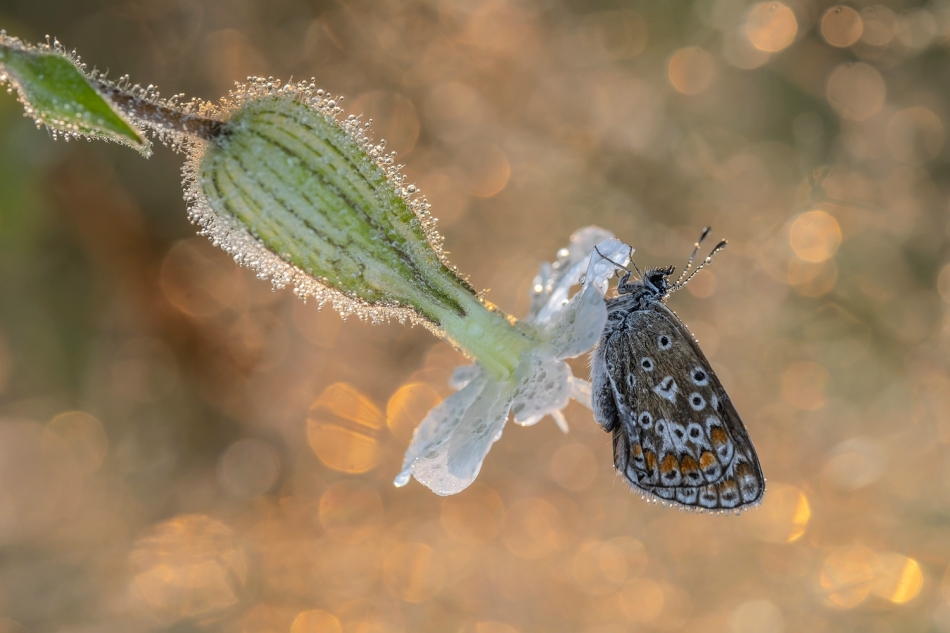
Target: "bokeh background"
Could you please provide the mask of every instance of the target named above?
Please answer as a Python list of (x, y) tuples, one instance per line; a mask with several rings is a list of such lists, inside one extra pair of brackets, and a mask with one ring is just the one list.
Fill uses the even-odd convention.
[(159, 146), (151, 159), (104, 143), (56, 142), (26, 119), (13, 96), (0, 95), (0, 631), (10, 632), (477, 633), (688, 631), (744, 633), (950, 631), (950, 231), (949, 227), (950, 3), (701, 0), (658, 2), (542, 0), (0, 0), (0, 27), (30, 42), (54, 35), (91, 65), (175, 93), (215, 100), (246, 75), (308, 78), (344, 98), (347, 112), (366, 114), (434, 206), (452, 260), (495, 303), (514, 316), (526, 313), (532, 275), (581, 225), (600, 224), (636, 247), (638, 265), (682, 264), (703, 225), (730, 239), (729, 249), (670, 303), (696, 334), (745, 420), (770, 483), (763, 506), (739, 517), (686, 514), (641, 502), (612, 471), (610, 441), (583, 407), (571, 404), (567, 436), (548, 419), (530, 429), (509, 425), (471, 489), (443, 500), (414, 482), (402, 490), (390, 485), (416, 422), (448, 391), (447, 378), (462, 357), (421, 329), (347, 321), (255, 279), (193, 233), (179, 189), (181, 157)]

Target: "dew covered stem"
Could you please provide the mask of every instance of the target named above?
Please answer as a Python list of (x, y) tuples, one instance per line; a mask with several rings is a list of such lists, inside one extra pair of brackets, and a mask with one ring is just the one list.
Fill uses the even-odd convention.
[(223, 126), (221, 121), (181, 110), (166, 104), (143, 98), (133, 93), (126, 91), (111, 83), (93, 79), (92, 83), (98, 92), (109, 99), (114, 106), (134, 120), (147, 124), (151, 127), (169, 132), (182, 134), (206, 140), (211, 140), (222, 134)]

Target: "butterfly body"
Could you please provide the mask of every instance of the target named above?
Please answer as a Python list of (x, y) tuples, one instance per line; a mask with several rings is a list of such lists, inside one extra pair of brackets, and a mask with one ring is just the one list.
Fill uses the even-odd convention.
[(647, 497), (678, 506), (707, 511), (737, 511), (760, 503), (766, 485), (756, 453), (741, 419), (694, 337), (664, 302), (671, 290), (667, 279), (673, 268), (648, 270), (641, 280), (629, 281), (629, 271), (618, 284), (618, 296), (607, 300), (608, 319), (602, 337), (592, 356), (591, 373), (594, 417), (604, 430), (613, 434), (614, 465), (629, 485)]

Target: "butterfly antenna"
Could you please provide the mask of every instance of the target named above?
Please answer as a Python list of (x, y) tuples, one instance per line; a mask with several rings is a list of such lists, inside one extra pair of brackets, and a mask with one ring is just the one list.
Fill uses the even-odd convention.
[[(605, 260), (612, 264), (618, 268), (622, 269), (628, 272), (633, 272), (625, 266), (621, 265), (609, 258), (599, 251), (599, 247), (595, 246), (595, 250), (600, 257)], [(634, 249), (630, 246), (630, 253), (628, 256), (637, 271), (638, 275), (640, 272), (636, 265), (632, 260)]]
[(639, 278), (643, 279), (643, 275), (633, 259), (632, 260), (633, 249), (631, 248), (630, 258), (630, 262), (633, 266)]
[(693, 262), (703, 241), (707, 238), (712, 228), (708, 226), (703, 229), (701, 236), (698, 241), (694, 243), (694, 248), (690, 257), (689, 258), (687, 263), (680, 275), (674, 283), (673, 286), (678, 286), (687, 275), (689, 272)]
[(689, 276), (685, 280), (674, 285), (670, 291), (672, 292), (686, 286), (695, 275), (701, 271), (705, 266), (711, 263), (713, 257), (727, 246), (727, 241), (722, 239), (709, 254)]

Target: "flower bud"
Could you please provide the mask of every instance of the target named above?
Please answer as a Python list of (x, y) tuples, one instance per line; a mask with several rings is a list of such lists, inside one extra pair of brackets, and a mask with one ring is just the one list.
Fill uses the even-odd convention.
[(530, 335), (517, 328), (502, 314), (482, 303), (470, 285), (445, 263), (427, 204), (413, 185), (405, 186), (397, 165), (382, 143), (374, 145), (367, 136), (367, 126), (354, 115), (340, 121), (338, 103), (324, 92), (303, 84), (281, 86), (271, 81), (258, 80), (233, 92), (227, 104), (228, 116), (219, 134), (206, 142), (196, 143), (185, 169), (186, 197), (190, 204), (190, 216), (214, 242), (278, 287), (293, 285), (296, 295), (331, 302), (339, 312), (377, 320), (393, 318), (421, 323), (501, 375), (511, 373), (518, 364), (518, 355), (530, 341)]

